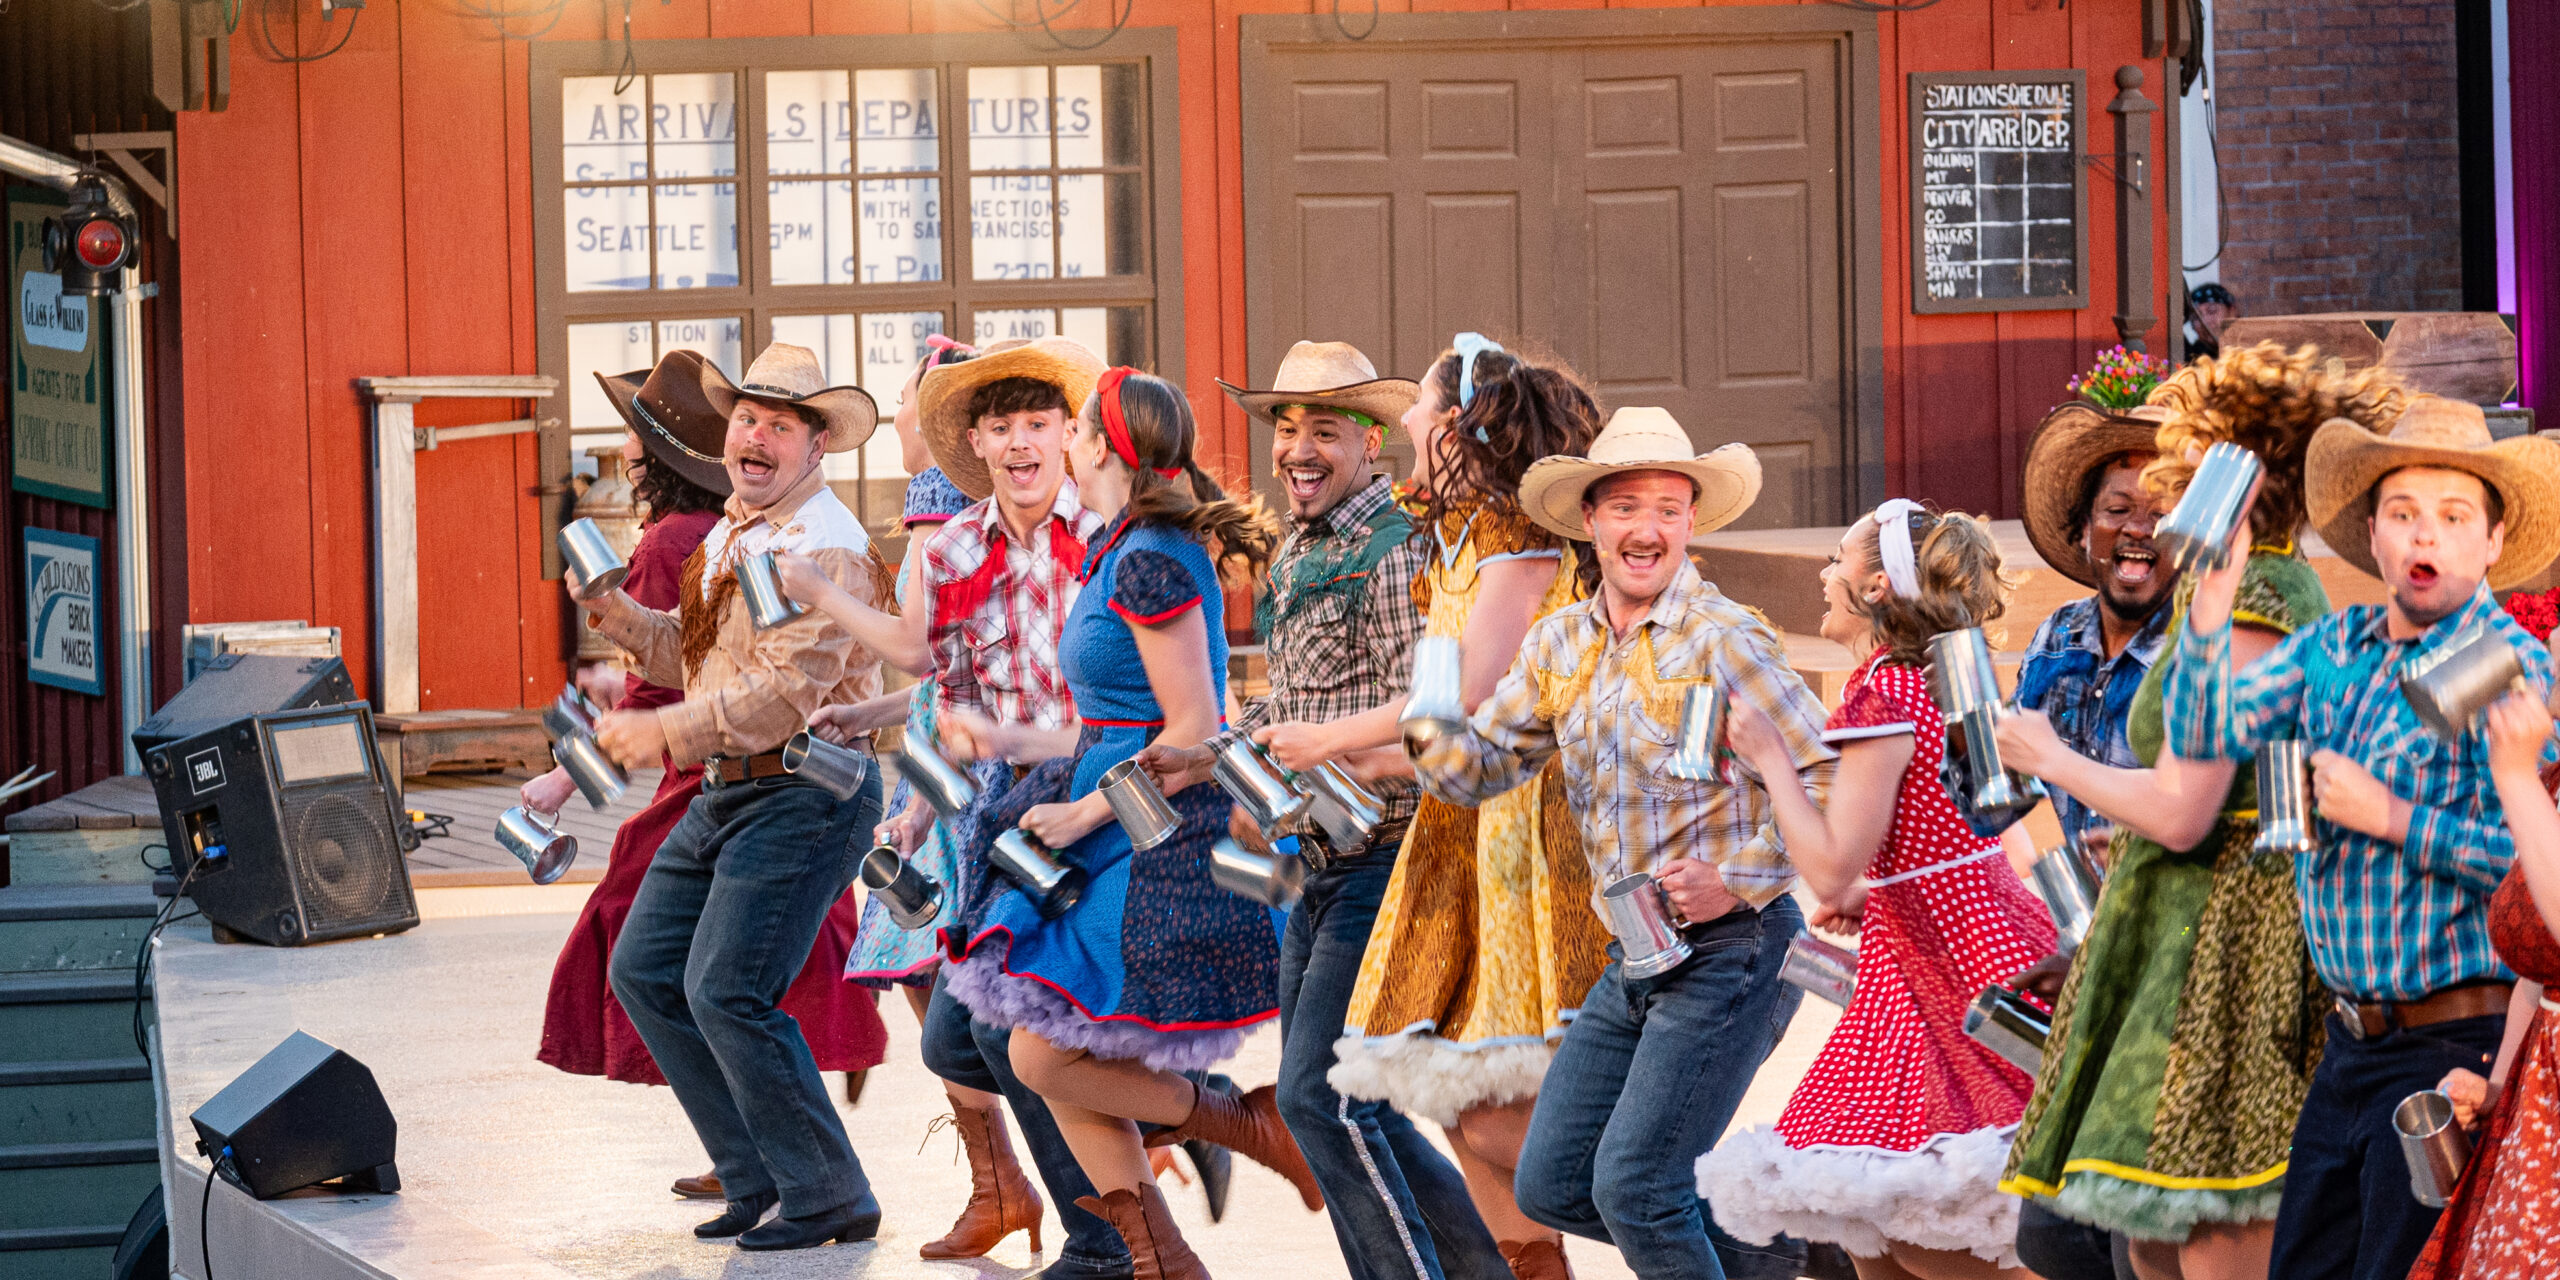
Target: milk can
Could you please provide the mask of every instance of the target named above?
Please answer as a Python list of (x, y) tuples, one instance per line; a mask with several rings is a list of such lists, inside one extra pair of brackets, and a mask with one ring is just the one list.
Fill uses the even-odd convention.
[[(592, 519), (627, 562), (641, 534), (641, 514), (619, 445), (592, 447), (585, 452), (597, 463), (597, 477), (586, 484), (572, 512), (572, 518)], [(619, 647), (589, 626), (585, 609), (575, 609), (578, 642), (577, 657), (580, 662), (617, 660), (621, 655)]]

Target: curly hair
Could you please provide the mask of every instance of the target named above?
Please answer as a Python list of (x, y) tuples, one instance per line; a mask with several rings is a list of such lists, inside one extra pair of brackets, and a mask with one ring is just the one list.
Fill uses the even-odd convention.
[[(1929, 664), (1928, 642), (1939, 633), (1989, 625), (2004, 614), (2015, 576), (2005, 571), (1996, 539), (1985, 519), (1958, 512), (1941, 514), (1929, 508), (1927, 526), (1914, 534), (1914, 552), (1920, 595), (1906, 599), (1889, 590), (1873, 603), (1850, 591), (1850, 610), (1866, 622), (1893, 662), (1917, 668)], [(1871, 516), (1864, 519), (1854, 541), (1870, 570), (1881, 570), (1880, 528)]]
[[(1520, 480), (1532, 463), (1547, 456), (1584, 453), (1602, 425), (1598, 403), (1578, 375), (1560, 361), (1535, 359), (1508, 351), (1487, 351), (1477, 357), (1472, 370), (1473, 398), (1437, 436), (1428, 504), (1415, 526), (1415, 537), (1431, 537), (1450, 511), (1479, 506), (1500, 518), (1526, 518), (1517, 497)], [(1459, 361), (1453, 349), (1437, 356), (1426, 376), (1444, 410), (1459, 406)]]
[(2378, 366), (2350, 373), (2339, 358), (2325, 357), (2309, 343), (2290, 351), (2271, 341), (2198, 359), (2159, 384), (2146, 401), (2169, 410), (2170, 416), (2157, 432), (2158, 457), (2143, 471), (2143, 484), (2165, 504), (2174, 504), (2194, 474), (2186, 452), (2226, 440), (2257, 455), (2265, 477), (2249, 518), (2254, 541), (2288, 543), (2305, 522), (2305, 461), (2310, 440), (2323, 423), (2333, 418), (2346, 418), (2378, 433), (2387, 432), (2411, 396), (2397, 376)]
[[(1115, 391), (1139, 465), (1133, 468), (1132, 489), (1126, 512), (1132, 523), (1152, 523), (1173, 527), (1201, 542), (1216, 559), (1221, 579), (1231, 585), (1252, 580), (1271, 559), (1278, 541), (1277, 523), (1257, 499), (1236, 501), (1195, 462), (1198, 433), (1190, 403), (1177, 387), (1150, 374), (1130, 372)], [(1102, 394), (1098, 392), (1083, 409), (1085, 429), (1102, 433)], [(1162, 476), (1156, 468), (1178, 469), (1176, 476)]]
[(720, 513), (725, 502), (722, 496), (690, 480), (671, 467), (661, 466), (645, 455), (626, 466), (636, 501), (647, 508), (646, 521), (652, 523), (671, 515), (690, 512)]

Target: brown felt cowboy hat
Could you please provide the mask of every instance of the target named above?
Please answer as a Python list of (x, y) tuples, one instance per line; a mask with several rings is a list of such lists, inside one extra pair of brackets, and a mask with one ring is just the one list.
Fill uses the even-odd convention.
[(2532, 435), (2494, 441), (2479, 406), (2423, 393), (2411, 398), (2386, 436), (2342, 417), (2326, 421), (2314, 436), (2306, 454), (2306, 508), (2323, 538), (2338, 555), (2368, 574), (2380, 577), (2370, 546), (2371, 490), (2389, 472), (2408, 467), (2444, 468), (2472, 474), (2497, 491), (2503, 501), (2505, 531), (2502, 555), (2488, 573), (2488, 586), (2498, 591), (2535, 578), (2560, 552), (2560, 442)]
[(1419, 384), (1409, 379), (1380, 377), (1368, 357), (1349, 342), (1299, 341), (1285, 355), (1269, 389), (1252, 391), (1218, 379), (1217, 385), (1251, 417), (1267, 423), (1284, 407), (1303, 406), (1350, 411), (1381, 427), (1393, 425), (1419, 396)]
[(1519, 502), (1533, 522), (1568, 539), (1589, 540), (1581, 506), (1589, 486), (1610, 475), (1635, 471), (1670, 471), (1690, 478), (1697, 487), (1691, 536), (1713, 531), (1739, 517), (1757, 499), (1763, 476), (1756, 454), (1746, 445), (1731, 442), (1703, 455), (1695, 455), (1688, 434), (1664, 408), (1621, 407), (1582, 455), (1557, 455), (1539, 459), (1528, 468), (1519, 485)]
[(969, 443), (971, 397), (980, 388), (1001, 379), (1019, 377), (1050, 383), (1061, 388), (1071, 418), (1083, 410), (1106, 366), (1102, 358), (1080, 342), (1061, 336), (1002, 341), (980, 348), (976, 359), (934, 367), (925, 374), (918, 391), (920, 428), (936, 464), (962, 493), (974, 500), (987, 498), (993, 491), (992, 477)]
[(2091, 472), (2107, 460), (2129, 453), (2156, 453), (2156, 427), (2167, 418), (2166, 410), (2150, 406), (2112, 412), (2078, 399), (2056, 407), (2039, 426), (2029, 442), (2023, 473), (2024, 502), (2023, 522), (2032, 545), (2047, 565), (2082, 586), (2096, 587), (2099, 574), (2083, 553), (2079, 530), (2072, 527), (2070, 518)]
[(740, 380), (734, 384), (709, 361), (702, 362), (702, 392), (726, 420), (741, 397), (806, 409), (817, 414), (824, 423), (824, 452), (837, 453), (856, 449), (871, 436), (877, 421), (877, 407), (871, 396), (857, 385), (828, 386), (817, 357), (809, 348), (775, 342), (757, 357)]
[(595, 374), (611, 403), (641, 443), (652, 465), (664, 465), (690, 482), (725, 498), (733, 491), (723, 460), (727, 415), (714, 407), (703, 391), (702, 356), (694, 350), (676, 350), (665, 355), (655, 367), (617, 375)]

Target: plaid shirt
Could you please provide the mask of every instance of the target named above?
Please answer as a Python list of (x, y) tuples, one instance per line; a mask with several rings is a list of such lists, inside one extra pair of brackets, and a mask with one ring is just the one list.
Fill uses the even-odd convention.
[[(2019, 679), (2017, 705), (2046, 713), (2061, 740), (2085, 757), (2115, 768), (2138, 769), (2144, 766), (2129, 744), (2127, 728), (2133, 696), (2165, 645), (2167, 624), (2173, 611), (2163, 603), (2114, 658), (2106, 657), (2099, 598), (2091, 596), (2061, 605), (2041, 624), (2024, 658)], [(2056, 788), (2052, 795), (2064, 836), (2075, 842), (2090, 828), (2111, 826), (2108, 820)]]
[[(983, 712), (999, 722), (1053, 728), (1069, 722), (1074, 704), (1060, 666), (1058, 644), (1063, 622), (1081, 587), (1079, 571), (1085, 549), (1102, 530), (1101, 516), (1081, 506), (1072, 479), (1063, 483), (1049, 514), (1027, 542), (1013, 538), (993, 498), (980, 501), (944, 523), (924, 546), (924, 584), (937, 603), (927, 633), (942, 705)], [(1000, 553), (1001, 560), (974, 606), (956, 613), (941, 607), (944, 600), (970, 594), (966, 589)]]
[(2317, 819), (2318, 851), (2295, 860), (2311, 957), (2327, 985), (2358, 1000), (2413, 1001), (2468, 980), (2510, 977), (2492, 949), (2487, 920), (2489, 901), (2513, 861), (2513, 838), (2487, 774), (2486, 729), (2474, 723), (2453, 743), (2442, 742), (2420, 721), (2396, 686), (2401, 661), (2475, 624), (2490, 627), (2518, 649), (2527, 679), (2538, 695), (2547, 695), (2553, 679), (2550, 656), (2483, 590), (2463, 609), (2409, 642), (2391, 640), (2382, 606), (2356, 606), (2324, 616), (2235, 678), (2230, 672), (2230, 628), (2201, 637), (2182, 627), (2164, 698), (2168, 739), (2188, 759), (2241, 759), (2262, 742), (2300, 736), (2311, 750), (2332, 749), (2361, 764), (2412, 808), (2406, 839), (2398, 846)]
[(1820, 804), (1832, 780), (1837, 754), (1823, 742), (1824, 708), (1786, 661), (1781, 640), (1762, 620), (1725, 598), (1686, 561), (1644, 619), (1622, 635), (1612, 633), (1601, 595), (1567, 605), (1531, 626), (1519, 657), (1464, 732), (1426, 752), (1418, 763), (1426, 789), (1455, 804), (1477, 804), (1516, 787), (1561, 751), (1568, 798), (1581, 822), (1597, 888), (1684, 856), (1716, 864), (1728, 890), (1756, 909), (1788, 890), (1795, 876), (1773, 824), (1766, 789), (1745, 764), (1731, 763), (1748, 785), (1680, 780), (1669, 772), (1685, 690), (1711, 677), (1772, 718)]
[[(1408, 537), (1411, 527), (1396, 507), (1390, 482), (1380, 475), (1318, 518), (1294, 520), (1270, 567), (1270, 589), (1261, 623), (1272, 692), (1247, 704), (1230, 733), (1249, 733), (1275, 722), (1323, 723), (1368, 710), (1401, 696), (1410, 684), (1412, 652), (1425, 624), (1412, 599), (1412, 581), (1428, 557), (1426, 544)], [(1373, 847), (1401, 835), (1418, 802), (1418, 790), (1411, 779), (1391, 778), (1370, 784), (1386, 805)], [(1381, 556), (1375, 544), (1380, 538), (1392, 540)]]

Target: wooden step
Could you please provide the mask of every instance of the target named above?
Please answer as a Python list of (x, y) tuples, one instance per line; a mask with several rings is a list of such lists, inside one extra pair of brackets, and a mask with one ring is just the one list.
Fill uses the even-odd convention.
[(149, 884), (152, 873), (142, 860), (144, 849), (163, 840), (156, 799), (146, 778), (129, 775), (105, 779), (75, 792), (8, 816), (5, 823), (9, 839), (9, 891), (33, 887)]
[(12, 1072), (77, 1063), (92, 1063), (133, 1053), (133, 980), (130, 970), (73, 972), (64, 974), (0, 974), (0, 1028), (0, 1069)]
[(146, 885), (101, 885), (97, 886), (17, 886), (0, 890), (0, 973), (55, 973), (89, 970), (130, 970), (160, 904)]
[(0, 1237), (12, 1232), (92, 1230), (96, 1227), (64, 1227), (59, 1224), (98, 1224), (102, 1219), (129, 1214), (160, 1181), (157, 1159), (145, 1162), (0, 1170)]

